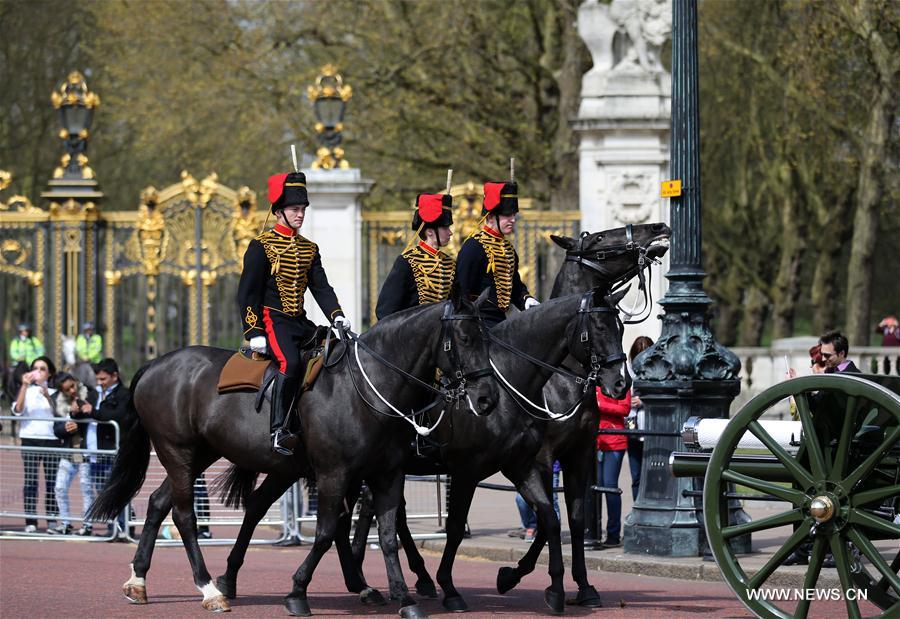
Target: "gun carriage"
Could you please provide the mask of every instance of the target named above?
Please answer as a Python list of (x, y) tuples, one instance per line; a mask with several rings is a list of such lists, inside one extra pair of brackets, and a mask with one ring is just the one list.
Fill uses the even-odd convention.
[[(669, 462), (674, 476), (704, 478), (702, 501), (703, 520), (710, 548), (727, 584), (747, 608), (760, 617), (807, 617), (811, 601), (778, 602), (750, 593), (768, 585), (782, 585), (784, 580), (774, 576), (792, 552), (810, 553), (802, 580), (803, 590), (813, 590), (829, 577), (822, 569), (827, 553), (831, 552), (842, 591), (860, 591), (859, 595), (844, 595), (848, 617), (861, 617), (859, 600), (866, 599), (881, 610), (880, 617), (900, 617), (900, 462), (900, 376), (831, 374), (798, 378), (773, 386), (752, 399), (725, 425), (723, 420), (688, 420), (684, 435), (686, 446), (697, 451), (673, 453)], [(746, 557), (734, 552), (729, 541), (746, 534), (790, 526), (792, 531), (763, 567), (745, 571)], [(772, 516), (738, 524), (728, 523), (728, 501), (741, 497), (784, 502), (784, 508)], [(774, 422), (763, 418), (766, 413), (785, 406), (789, 401), (798, 421)], [(734, 491), (739, 486), (761, 494), (743, 495)]]

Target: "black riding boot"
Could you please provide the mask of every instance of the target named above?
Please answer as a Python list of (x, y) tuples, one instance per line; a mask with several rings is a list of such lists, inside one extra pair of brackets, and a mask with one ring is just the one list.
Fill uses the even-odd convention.
[(284, 455), (291, 455), (299, 437), (291, 432), (286, 426), (285, 421), (288, 417), (291, 405), (296, 394), (298, 382), (296, 378), (286, 376), (279, 372), (276, 376), (273, 384), (270, 419), (270, 429), (273, 440), (273, 450)]

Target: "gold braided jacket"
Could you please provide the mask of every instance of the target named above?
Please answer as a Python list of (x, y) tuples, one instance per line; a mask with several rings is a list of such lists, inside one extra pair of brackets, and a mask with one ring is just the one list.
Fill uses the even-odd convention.
[(492, 235), (483, 228), (471, 237), (479, 242), (488, 258), (487, 273), (492, 273), (497, 295), (497, 303), (500, 310), (505, 311), (509, 308), (513, 284), (513, 277), (515, 269), (515, 252), (513, 246), (506, 238)]
[(455, 275), (455, 261), (449, 256), (438, 250), (431, 251), (420, 244), (406, 250), (402, 255), (411, 267), (417, 290), (419, 304), (433, 303), (445, 300), (449, 298)]

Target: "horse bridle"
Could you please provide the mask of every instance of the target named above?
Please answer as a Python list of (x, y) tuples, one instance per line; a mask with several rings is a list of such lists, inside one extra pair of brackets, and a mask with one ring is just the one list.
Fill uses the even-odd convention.
[[(552, 366), (499, 339), (488, 331), (488, 338), (491, 343), (496, 343), (514, 355), (542, 368), (571, 380), (582, 387), (582, 393), (571, 407), (566, 408), (567, 413), (555, 414), (546, 407), (546, 398), (543, 407), (539, 406), (515, 389), (491, 360), (491, 365), (501, 384), (520, 408), (530, 415), (543, 420), (563, 421), (570, 418), (596, 385), (599, 374), (603, 367), (626, 361), (626, 356), (623, 352), (602, 356), (598, 355), (594, 348), (589, 321), (592, 313), (614, 313), (618, 328), (617, 337), (621, 338), (624, 327), (618, 316), (618, 310), (611, 305), (593, 306), (593, 292), (588, 292), (581, 296), (578, 313), (578, 338), (584, 349), (584, 354), (590, 368), (583, 377), (563, 368)], [(534, 415), (531, 410), (537, 410), (547, 417)]]
[[(419, 435), (428, 435), (439, 425), (447, 408), (453, 405), (457, 406), (465, 397), (474, 415), (479, 416), (469, 398), (466, 386), (469, 380), (491, 375), (493, 371), (489, 368), (483, 368), (467, 372), (465, 366), (456, 349), (455, 340), (451, 326), (453, 320), (476, 320), (483, 337), (485, 332), (480, 314), (454, 314), (452, 302), (447, 301), (441, 319), (441, 350), (447, 354), (453, 368), (452, 375), (441, 375), (439, 388), (414, 376), (390, 362), (360, 339), (358, 334), (343, 331), (341, 336), (354, 345), (358, 367), (370, 388), (392, 412), (385, 412), (370, 402), (360, 390), (353, 375), (352, 367), (348, 368), (351, 379), (357, 394), (364, 403), (376, 413), (389, 417), (402, 418), (412, 424)], [(420, 409), (407, 413), (402, 412), (384, 398), (368, 377), (359, 358), (358, 350), (360, 347), (381, 364), (400, 375), (407, 381), (436, 395), (435, 399)], [(420, 415), (436, 407), (442, 403), (446, 405), (439, 418), (431, 427), (421, 426), (414, 419)]]
[[(610, 283), (610, 292), (616, 292), (637, 274), (639, 281), (639, 287), (644, 297), (644, 309), (634, 314), (619, 308), (621, 312), (632, 318), (646, 312), (645, 316), (637, 320), (625, 320), (623, 324), (637, 324), (646, 320), (652, 310), (652, 272), (649, 268), (654, 259), (647, 259), (649, 248), (634, 242), (632, 224), (626, 224), (625, 229), (626, 241), (620, 244), (609, 246), (601, 250), (588, 250), (584, 248), (584, 243), (589, 234), (585, 231), (580, 234), (578, 250), (567, 250), (565, 261), (574, 262), (601, 275), (607, 276), (602, 264), (603, 261), (636, 251), (636, 264), (623, 275)], [(646, 279), (644, 273), (645, 269), (649, 270)]]

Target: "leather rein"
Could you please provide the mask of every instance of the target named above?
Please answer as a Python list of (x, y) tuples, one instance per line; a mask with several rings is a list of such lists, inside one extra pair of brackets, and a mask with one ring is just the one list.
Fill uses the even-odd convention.
[[(516, 356), (552, 373), (556, 373), (581, 386), (582, 393), (571, 407), (565, 408), (567, 412), (560, 414), (554, 413), (547, 408), (546, 397), (543, 406), (536, 404), (516, 389), (505, 377), (491, 358), (491, 366), (501, 385), (521, 409), (532, 417), (542, 420), (564, 421), (575, 413), (583, 400), (591, 393), (596, 385), (600, 370), (604, 367), (626, 361), (626, 355), (621, 352), (600, 357), (594, 349), (589, 321), (592, 313), (615, 313), (620, 338), (624, 328), (622, 322), (618, 317), (618, 310), (608, 305), (593, 307), (593, 292), (588, 292), (581, 297), (578, 318), (579, 341), (584, 350), (584, 357), (588, 360), (589, 368), (584, 376), (577, 375), (565, 369), (553, 366), (524, 352), (498, 338), (488, 330), (487, 335), (489, 342), (500, 346)], [(538, 411), (539, 415), (531, 411)]]
[[(494, 371), (489, 367), (468, 371), (459, 355), (451, 326), (453, 321), (466, 320), (477, 320), (480, 330), (485, 338), (486, 331), (481, 323), (481, 317), (477, 314), (454, 314), (452, 302), (447, 301), (441, 320), (441, 350), (447, 354), (454, 369), (451, 376), (441, 375), (439, 388), (420, 379), (392, 363), (361, 340), (358, 335), (351, 332), (341, 332), (341, 339), (346, 338), (348, 348), (352, 343), (358, 368), (369, 387), (392, 412), (386, 412), (369, 401), (360, 389), (351, 367), (348, 366), (348, 371), (355, 390), (362, 401), (375, 412), (384, 416), (404, 419), (412, 425), (420, 435), (427, 436), (439, 425), (449, 405), (458, 406), (463, 399), (467, 401), (470, 409), (476, 416), (480, 416), (471, 403), (466, 386), (468, 381), (492, 375)], [(409, 413), (403, 413), (387, 400), (372, 383), (365, 370), (359, 357), (359, 347), (382, 365), (402, 377), (405, 381), (433, 394), (435, 398), (428, 404)], [(430, 427), (418, 425), (415, 418), (443, 403), (447, 405), (434, 425)]]

